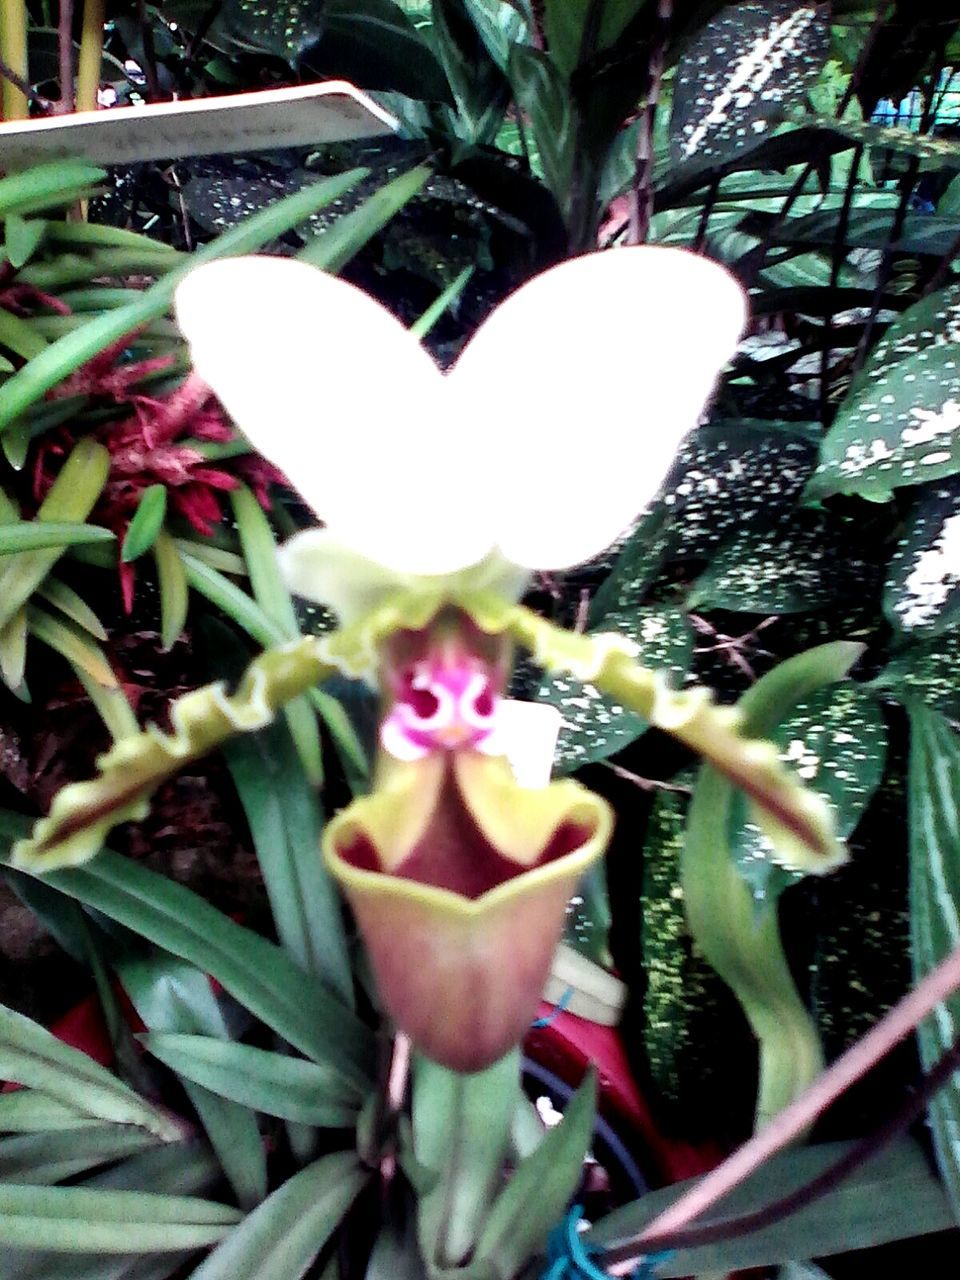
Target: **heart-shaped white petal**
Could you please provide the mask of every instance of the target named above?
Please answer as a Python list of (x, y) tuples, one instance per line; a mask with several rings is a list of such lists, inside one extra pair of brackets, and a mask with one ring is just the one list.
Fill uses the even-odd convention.
[[(723, 363), (731, 356), (745, 319), (745, 297), (733, 277), (715, 263), (682, 250), (642, 247), (584, 255), (534, 278), (501, 304), (469, 343), (452, 372), (444, 378), (419, 344), (385, 308), (354, 287), (295, 260), (254, 256), (205, 264), (186, 278), (175, 295), (178, 321), (191, 346), (194, 363), (259, 452), (278, 465), (331, 530), (330, 547), (348, 548), (396, 575), (444, 575), (478, 564), (493, 553), (524, 568), (562, 568), (588, 559), (608, 546), (657, 492), (684, 434), (695, 424)], [(290, 566), (297, 588), (307, 592), (306, 559), (291, 554)]]
[(565, 568), (603, 552), (657, 493), (683, 437), (696, 423), (722, 366), (733, 353), (746, 319), (746, 297), (729, 272), (710, 260), (679, 249), (644, 246), (584, 255), (533, 278), (493, 312), (469, 343), (449, 378), (457, 391), (458, 418), (501, 456), (496, 492), (496, 539), (505, 558), (541, 570)]
[(187, 276), (176, 292), (176, 318), (190, 345), (194, 364), (257, 450), (280, 468), (316, 513), (357, 551), (400, 573), (444, 574), (481, 559), (492, 546), (492, 530), (484, 521), (491, 475), (482, 473), (485, 458), (471, 457), (473, 446), (445, 408), (446, 388), (436, 365), (414, 337), (383, 307), (357, 288), (297, 260), (254, 256), (207, 263)]

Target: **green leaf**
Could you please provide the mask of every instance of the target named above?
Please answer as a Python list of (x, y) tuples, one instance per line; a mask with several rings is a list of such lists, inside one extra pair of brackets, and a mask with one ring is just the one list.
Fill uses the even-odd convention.
[(517, 105), (528, 116), (543, 170), (545, 182), (561, 210), (566, 210), (569, 202), (575, 147), (574, 115), (567, 85), (554, 64), (542, 51), (518, 44), (511, 49), (508, 67), (508, 73)]
[(79, 1187), (54, 1188), (0, 1184), (0, 1245), (29, 1250), (42, 1241), (43, 1249), (67, 1252), (129, 1253), (133, 1242), (141, 1252), (170, 1251), (202, 1247), (220, 1240), (241, 1215), (232, 1207), (193, 1197), (160, 1195), (147, 1192), (93, 1190)]
[(0, 525), (0, 555), (19, 555), (25, 552), (44, 549), (66, 549), (70, 547), (107, 543), (115, 540), (115, 535), (104, 527), (71, 521), (46, 521), (38, 519), (33, 521), (24, 521), (14, 524)]
[[(941, 715), (912, 702), (909, 706), (911, 737), (908, 779), (908, 811), (910, 842), (910, 909), (914, 978), (918, 982), (960, 945), (960, 746), (955, 731)], [(929, 1112), (938, 1164), (955, 1218), (960, 1222), (960, 1090), (955, 1074), (930, 1102)], [(955, 993), (918, 1027), (918, 1040), (923, 1067), (929, 1071), (957, 1039), (957, 1022), (960, 1017), (960, 994)]]
[[(250, 490), (242, 486), (231, 492), (230, 497), (238, 534), (254, 597), (267, 616), (288, 639), (297, 639), (300, 634), (294, 607), (289, 591), (280, 573), (274, 534), (265, 513)], [(305, 697), (288, 704), (284, 713), (306, 775), (312, 785), (318, 787), (323, 783), (323, 766), (320, 739), (316, 716)]]
[(169, 651), (185, 630), (189, 606), (189, 592), (188, 579), (181, 552), (172, 536), (161, 528), (152, 541), (152, 551), (156, 568), (161, 610), (161, 645), (164, 652)]
[(119, 682), (100, 646), (85, 633), (73, 627), (69, 622), (55, 618), (34, 604), (27, 607), (26, 612), (27, 627), (30, 633), (64, 657), (76, 668), (105, 690), (120, 690)]
[(107, 176), (104, 170), (83, 162), (60, 160), (32, 166), (23, 172), (11, 174), (0, 180), (0, 216), (20, 212), (31, 206), (41, 206), (41, 202), (48, 202), (51, 206), (71, 204), (89, 188), (102, 182)]
[(337, 1228), (368, 1176), (357, 1164), (355, 1155), (343, 1153), (325, 1157), (289, 1179), (241, 1223), (192, 1275), (191, 1280), (287, 1280), (303, 1274)]
[(325, 33), (321, 44), (307, 59), (307, 66), (330, 70), (370, 90), (391, 90), (422, 100), (449, 101), (449, 88), (441, 67), (427, 41), (393, 0), (324, 0)]
[(509, 98), (509, 87), (502, 70), (493, 59), (467, 11), (463, 0), (432, 0), (431, 13), (434, 42), (453, 94), (457, 110), (455, 125), (457, 136), (469, 144), (482, 146), (492, 142), (505, 113)]
[(872, 687), (881, 691), (888, 691), (898, 698), (917, 697), (929, 707), (951, 717), (960, 717), (960, 689), (956, 677), (960, 664), (960, 629), (954, 627), (936, 638), (911, 644), (899, 651), (872, 683)]
[(497, 1198), (485, 1222), (474, 1257), (476, 1263), (489, 1265), (500, 1280), (512, 1280), (526, 1262), (542, 1248), (550, 1231), (562, 1217), (581, 1178), (584, 1158), (589, 1148), (593, 1131), (596, 1097), (596, 1076), (591, 1070), (567, 1106), (561, 1123), (549, 1130), (537, 1150), (520, 1162), (510, 1180)]
[(106, 641), (108, 637), (105, 629), (93, 611), (80, 595), (65, 583), (49, 574), (44, 581), (36, 590), (34, 594), (53, 606), (98, 641)]
[(337, 274), (423, 187), (432, 175), (432, 169), (426, 165), (420, 165), (401, 174), (379, 188), (356, 208), (338, 218), (333, 224), (313, 239), (298, 253), (297, 257), (333, 274)]
[(835, 600), (846, 598), (864, 582), (867, 565), (858, 553), (852, 520), (843, 521), (827, 512), (795, 510), (769, 524), (747, 523), (718, 548), (705, 571), (695, 580), (685, 605), (689, 611), (716, 609), (771, 615), (803, 613), (826, 606)]
[[(536, 699), (559, 708), (564, 719), (555, 755), (555, 768), (564, 773), (609, 757), (627, 746), (646, 730), (647, 723), (641, 716), (618, 705), (610, 697), (603, 695), (592, 685), (564, 675), (545, 675), (535, 695)], [(669, 670), (676, 681), (687, 675), (692, 655), (692, 634), (685, 615), (680, 610), (658, 607), (606, 611), (595, 631), (624, 633), (639, 645), (644, 665)]]
[(353, 1004), (353, 985), (339, 898), (319, 855), (323, 816), (318, 797), (306, 778), (286, 726), (277, 724), (259, 733), (236, 739), (225, 748), (226, 759), (249, 824), (279, 938), (297, 964), (326, 983), (348, 1006)]
[(8, 214), (4, 222), (5, 236), (4, 250), (12, 267), (18, 270), (28, 262), (44, 238), (48, 225), (44, 219), (26, 219), (14, 213)]
[[(859, 686), (849, 682), (819, 690), (802, 702), (772, 730), (770, 737), (780, 749), (781, 759), (793, 766), (808, 787), (831, 803), (839, 837), (849, 839), (881, 781), (886, 757), (887, 727), (876, 699)], [(735, 863), (758, 901), (773, 898), (799, 875), (784, 871), (771, 861), (775, 847), (755, 823), (747, 819), (743, 799), (735, 805), (730, 847)]]
[[(674, 1252), (657, 1266), (658, 1275), (673, 1277), (731, 1271), (788, 1262), (806, 1254), (824, 1257), (941, 1231), (954, 1225), (949, 1203), (920, 1146), (910, 1139), (900, 1139), (823, 1197), (778, 1222), (729, 1240)], [(789, 1150), (772, 1157), (764, 1166), (699, 1219), (703, 1225), (732, 1214), (753, 1211), (797, 1189), (826, 1169), (849, 1150), (849, 1144), (838, 1143)], [(699, 1180), (691, 1180), (648, 1193), (643, 1199), (614, 1211), (591, 1228), (587, 1242), (609, 1247), (628, 1240)]]
[(855, 493), (872, 500), (885, 501), (898, 486), (919, 484), (954, 474), (960, 467), (960, 283), (926, 297), (903, 313), (875, 346), (862, 371), (853, 382), (823, 443), (820, 463), (807, 489), (810, 496), (821, 497), (839, 493)]
[[(101, 541), (112, 536), (101, 530), (87, 538), (87, 525), (78, 529), (73, 522), (84, 521), (93, 508), (106, 482), (111, 458), (105, 447), (89, 439), (83, 439), (72, 449), (38, 511), (34, 524), (38, 526), (51, 523), (58, 525), (61, 537), (50, 549), (26, 551), (0, 565), (0, 628), (4, 625), (29, 598), (68, 546), (88, 541)], [(9, 534), (14, 535), (23, 525), (9, 527)], [(65, 530), (64, 522), (69, 522), (73, 527)], [(7, 383), (0, 390), (2, 395)]]
[[(228, 1041), (230, 1034), (207, 976), (194, 967), (158, 951), (149, 957), (127, 960), (119, 965), (119, 976), (138, 1013), (150, 1031), (193, 1034), (199, 1032)], [(182, 1082), (242, 1208), (249, 1209), (264, 1199), (267, 1192), (266, 1154), (255, 1114), (249, 1109), (216, 1095), (201, 1085), (182, 1078)]]
[(487, 1069), (470, 1075), (453, 1072), (418, 1056), (414, 1068), (412, 1121), (414, 1154), (419, 1168), (432, 1171), (436, 1179), (432, 1189), (420, 1195), (418, 1208), (419, 1236), (424, 1259), (436, 1270), (464, 1263), (478, 1236), (491, 1203), (501, 1184), (513, 1117), (520, 1100), (520, 1051), (515, 1050)]
[[(781, 942), (775, 905), (766, 901), (759, 910), (753, 894), (733, 863), (728, 842), (719, 835), (729, 832), (735, 791), (733, 785), (708, 764), (700, 769), (688, 818), (687, 835), (681, 861), (681, 880), (688, 924), (696, 946), (736, 995), (757, 1039), (760, 1053), (760, 1081), (757, 1105), (758, 1125), (789, 1104), (822, 1069), (822, 1053), (816, 1028), (797, 991)], [(862, 646), (839, 642), (811, 649), (779, 664), (748, 691), (738, 704), (744, 716), (744, 733), (765, 738), (803, 700), (825, 686), (844, 677), (862, 652)], [(785, 851), (774, 842), (779, 859)]]
[[(191, 255), (184, 263), (146, 290), (132, 303), (106, 311), (53, 343), (0, 386), (0, 430), (7, 426), (77, 368), (108, 346), (164, 314), (169, 306), (176, 286), (187, 272), (203, 262), (257, 251), (272, 240), (298, 225), (313, 213), (336, 200), (366, 176), (367, 170), (356, 169), (311, 185), (258, 212)], [(0, 198), (3, 184), (11, 179), (0, 180)]]
[[(544, 0), (544, 22), (547, 44), (552, 58), (565, 76), (569, 77), (582, 60), (588, 62), (597, 54), (613, 45), (633, 18), (643, 6), (645, 0), (605, 0), (599, 7), (599, 20), (592, 39), (586, 29), (592, 12), (596, 7), (591, 0)], [(585, 33), (589, 44), (584, 48)]]
[(680, 555), (706, 559), (719, 545), (748, 525), (769, 524), (772, 512), (792, 513), (816, 462), (820, 430), (818, 424), (744, 419), (719, 419), (697, 429), (684, 442), (665, 485), (663, 503), (670, 520), (670, 532)]
[(456, 305), (473, 274), (475, 267), (469, 266), (463, 269), (410, 327), (410, 332), (416, 337), (421, 340), (428, 334), (447, 311)]
[(181, 556), (189, 586), (222, 610), (265, 649), (289, 639), (251, 597), (196, 554), (181, 550)]
[(138, 504), (137, 509), (127, 529), (121, 548), (121, 562), (130, 563), (150, 549), (163, 526), (167, 507), (167, 490), (164, 484), (154, 484), (145, 489)]
[(156, 1135), (128, 1125), (98, 1124), (88, 1127), (50, 1132), (34, 1132), (0, 1140), (0, 1182), (26, 1183), (40, 1185), (62, 1181), (90, 1169), (142, 1150), (157, 1143)]
[(21, 608), (6, 624), (0, 631), (0, 677), (11, 691), (15, 692), (23, 687), (26, 660), (27, 622), (26, 608)]
[(318, 42), (324, 30), (324, 0), (276, 0), (267, 6), (254, 0), (227, 0), (218, 10), (206, 33), (206, 39), (216, 47), (227, 53), (252, 53), (272, 55), (295, 67), (303, 53)]
[(464, 0), (466, 10), (489, 54), (501, 71), (506, 72), (512, 46), (530, 43), (531, 23), (529, 7), (522, 0), (518, 3), (512, 3), (508, 0)]
[(109, 1072), (86, 1055), (62, 1043), (42, 1027), (5, 1006), (0, 1006), (0, 1078), (42, 1090), (46, 1094), (86, 1115), (121, 1125), (139, 1126), (165, 1141), (175, 1141), (183, 1136), (181, 1127), (165, 1113), (151, 1106)]
[[(302, 970), (279, 947), (229, 919), (191, 891), (115, 853), (104, 851), (87, 867), (45, 873), (43, 881), (133, 930), (162, 948), (186, 960), (218, 980), (230, 994), (285, 1039), (316, 1062), (328, 1065), (361, 1090), (367, 1088), (373, 1051), (372, 1034), (331, 991)], [(8, 814), (0, 814), (0, 829), (21, 836), (30, 825)]]
[(80, 1113), (74, 1108), (46, 1094), (30, 1089), (21, 1089), (0, 1095), (0, 1133), (21, 1132), (55, 1131), (88, 1127), (97, 1123), (94, 1117)]
[(780, 117), (785, 107), (802, 101), (825, 63), (830, 47), (830, 25), (826, 10), (813, 5), (801, 5), (792, 0), (766, 0), (727, 6), (703, 26), (685, 50), (675, 72), (671, 126), (671, 148), (675, 159), (724, 159), (771, 129), (771, 116)]
[(883, 600), (884, 614), (893, 627), (905, 635), (921, 637), (939, 634), (956, 619), (960, 602), (960, 558), (957, 553), (957, 538), (960, 533), (960, 477), (951, 477), (941, 482), (922, 489), (909, 519), (907, 531), (899, 542), (889, 565)]
[(299, 1058), (207, 1036), (160, 1033), (150, 1033), (141, 1038), (151, 1053), (180, 1074), (215, 1093), (252, 1109), (283, 1118), (329, 1128), (348, 1128), (356, 1123), (360, 1095), (333, 1070)]
[(48, 345), (48, 341), (33, 324), (10, 311), (0, 307), (0, 344), (25, 360), (30, 360), (45, 350)]

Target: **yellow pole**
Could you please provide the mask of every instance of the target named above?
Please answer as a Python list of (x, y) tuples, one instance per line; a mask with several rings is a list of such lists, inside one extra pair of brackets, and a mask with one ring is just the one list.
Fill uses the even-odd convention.
[[(25, 83), (29, 83), (27, 47), (27, 13), (25, 0), (1, 0), (0, 5), (0, 55), (7, 66)], [(8, 121), (26, 119), (29, 113), (28, 99), (23, 91), (3, 76), (0, 94), (3, 119)]]
[(83, 17), (76, 86), (76, 111), (96, 110), (97, 105), (97, 92), (99, 87), (103, 45), (103, 31), (105, 20), (105, 0), (85, 0)]

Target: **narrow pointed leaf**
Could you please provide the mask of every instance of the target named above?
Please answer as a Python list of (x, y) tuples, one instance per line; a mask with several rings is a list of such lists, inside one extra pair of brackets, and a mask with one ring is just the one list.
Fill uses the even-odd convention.
[(118, 1124), (139, 1126), (168, 1142), (182, 1137), (182, 1128), (168, 1116), (146, 1102), (104, 1068), (87, 1056), (57, 1040), (52, 1034), (29, 1019), (4, 1006), (0, 1006), (0, 1078), (35, 1088), (87, 1115)]
[[(915, 703), (909, 704), (911, 739), (908, 780), (910, 849), (910, 907), (914, 974), (918, 982), (960, 944), (960, 740), (944, 717)], [(929, 1109), (937, 1160), (956, 1220), (960, 1222), (960, 1085), (955, 1074), (932, 1100)], [(922, 1063), (928, 1071), (957, 1040), (960, 1015), (960, 994), (954, 993), (917, 1030)]]
[(305, 1060), (211, 1037), (170, 1033), (150, 1033), (141, 1038), (151, 1053), (180, 1074), (215, 1093), (252, 1109), (287, 1119), (330, 1128), (344, 1128), (355, 1124), (360, 1096), (333, 1071)]
[(125, 564), (133, 561), (150, 549), (163, 526), (167, 504), (167, 490), (164, 484), (153, 484), (144, 491), (124, 538), (121, 550), (121, 559)]
[(294, 1176), (244, 1220), (192, 1275), (191, 1280), (287, 1280), (303, 1274), (334, 1232), (368, 1177), (350, 1153), (326, 1156)]
[(157, 1143), (156, 1135), (128, 1125), (100, 1124), (88, 1127), (51, 1132), (33, 1132), (0, 1140), (0, 1181), (41, 1185), (56, 1183), (96, 1167), (140, 1151)]

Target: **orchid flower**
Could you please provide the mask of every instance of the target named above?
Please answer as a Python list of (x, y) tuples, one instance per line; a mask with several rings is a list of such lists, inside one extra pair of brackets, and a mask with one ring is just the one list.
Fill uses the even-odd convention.
[(291, 590), (335, 610), (341, 629), (261, 656), (233, 696), (216, 686), (191, 694), (173, 709), (174, 732), (121, 741), (100, 761), (100, 777), (66, 788), (15, 856), (23, 866), (62, 865), (91, 857), (110, 824), (142, 813), (145, 799), (163, 776), (235, 732), (266, 722), (282, 702), (334, 671), (364, 677), (379, 689), (383, 703), (374, 785), (326, 826), (322, 855), (353, 907), (388, 1014), (425, 1054), (458, 1071), (480, 1070), (515, 1045), (532, 1017), (577, 879), (604, 848), (613, 825), (609, 806), (577, 782), (515, 777), (517, 707), (503, 696), (518, 643), (543, 666), (587, 680), (696, 750), (741, 786), (780, 853), (810, 870), (825, 871), (845, 859), (828, 808), (784, 769), (772, 744), (744, 737), (738, 709), (715, 706), (707, 689), (672, 690), (663, 675), (640, 666), (626, 637), (568, 634), (517, 604), (532, 571), (562, 569), (602, 553), (656, 494), (685, 433), (695, 425), (745, 322), (745, 295), (723, 267), (678, 249), (642, 247), (585, 255), (536, 276), (495, 309), (446, 375), (393, 316), (359, 289), (297, 261), (259, 256), (200, 266), (178, 288), (175, 307), (196, 367), (258, 451), (285, 474), (325, 526), (298, 533), (280, 550), (281, 565)]

